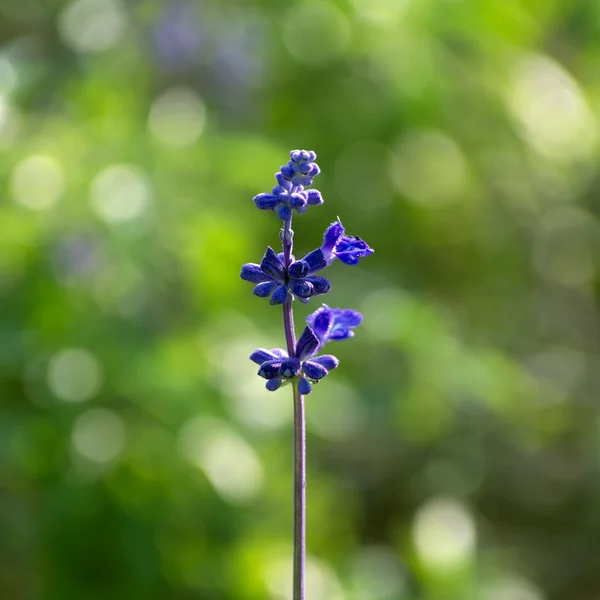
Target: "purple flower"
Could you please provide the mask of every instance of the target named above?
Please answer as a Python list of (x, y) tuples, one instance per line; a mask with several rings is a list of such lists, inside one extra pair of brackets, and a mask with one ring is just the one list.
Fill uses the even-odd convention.
[(314, 356), (319, 347), (319, 340), (311, 328), (306, 326), (296, 345), (296, 351), (294, 357), (289, 357), (285, 351), (277, 348), (270, 350), (259, 348), (250, 355), (251, 360), (260, 365), (258, 375), (267, 380), (266, 386), (268, 390), (274, 391), (290, 380), (298, 377), (298, 390), (305, 395), (312, 391), (312, 384), (316, 383), (325, 377), (329, 372), (337, 367), (339, 363), (338, 359), (332, 355)]
[(289, 294), (296, 296), (301, 302), (306, 303), (310, 297), (327, 293), (331, 287), (329, 280), (324, 277), (311, 275), (308, 271), (295, 269), (292, 274), (293, 263), (288, 271), (284, 268), (283, 253), (277, 254), (269, 246), (260, 264), (250, 263), (243, 265), (240, 275), (242, 279), (257, 284), (252, 292), (259, 297), (271, 296), (270, 304), (281, 304), (285, 302)]
[(362, 315), (358, 312), (351, 309), (343, 309), (337, 308), (333, 309), (324, 304), (323, 306), (307, 317), (306, 321), (311, 327), (319, 340), (319, 348), (322, 348), (327, 342), (332, 340), (337, 341), (343, 340), (354, 336), (352, 329), (358, 326), (362, 320)]
[(345, 230), (340, 220), (329, 225), (325, 232), (322, 246), (306, 255), (306, 256), (290, 266), (290, 273), (301, 273), (312, 274), (332, 264), (337, 259), (348, 265), (358, 265), (360, 258), (373, 254), (373, 250), (359, 237), (345, 235)]
[(312, 185), (312, 179), (321, 172), (318, 166), (314, 161), (317, 155), (312, 151), (300, 150), (295, 150), (290, 153), (291, 158), (287, 165), (282, 166), (280, 171), (275, 175), (278, 185), (272, 188), (272, 193), (262, 193), (255, 196), (254, 201), (258, 208), (264, 210), (274, 210), (283, 221), (291, 218), (292, 210), (296, 210), (299, 214), (305, 213), (309, 205), (318, 205), (323, 203), (323, 198), (318, 190), (307, 190), (303, 188)]

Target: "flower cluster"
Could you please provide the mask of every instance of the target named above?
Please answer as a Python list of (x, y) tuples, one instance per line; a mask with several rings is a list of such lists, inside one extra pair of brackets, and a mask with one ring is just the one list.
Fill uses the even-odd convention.
[(368, 256), (374, 252), (362, 238), (346, 235), (344, 227), (339, 219), (326, 228), (321, 246), (297, 261), (292, 254), (293, 232), (291, 228), (292, 209), (302, 215), (309, 205), (323, 204), (323, 199), (317, 190), (304, 190), (321, 171), (315, 161), (316, 155), (313, 151), (297, 150), (291, 152), (289, 161), (276, 175), (278, 185), (274, 187), (271, 194), (260, 194), (253, 199), (259, 209), (275, 211), (284, 222), (282, 233), (283, 252), (279, 253), (268, 247), (260, 263), (248, 263), (242, 266), (241, 278), (255, 284), (253, 293), (260, 297), (270, 297), (270, 303), (284, 305), (284, 325), (288, 350), (258, 348), (249, 357), (260, 366), (258, 375), (267, 380), (266, 389), (273, 391), (291, 381), (302, 395), (312, 392), (312, 385), (322, 379), (340, 363), (333, 355), (316, 355), (328, 342), (346, 339), (354, 335), (352, 329), (360, 324), (363, 315), (350, 309), (330, 308), (325, 304), (307, 318), (307, 325), (297, 342), (293, 334), (292, 300), (297, 299), (303, 303), (308, 302), (311, 297), (326, 294), (332, 286), (327, 278), (316, 274), (337, 260), (346, 265), (357, 265), (363, 257)]
[(293, 260), (287, 269), (285, 266), (283, 253), (277, 254), (269, 246), (260, 264), (250, 263), (243, 265), (240, 275), (242, 279), (257, 284), (252, 292), (259, 297), (271, 296), (270, 304), (282, 304), (292, 295), (305, 304), (312, 296), (325, 294), (330, 290), (331, 284), (327, 278), (314, 274), (330, 265), (337, 259), (348, 265), (357, 265), (360, 259), (374, 252), (361, 238), (346, 235), (342, 223), (338, 220), (330, 225), (325, 232), (322, 246), (314, 250), (298, 261)]
[(304, 188), (310, 186), (314, 177), (320, 173), (318, 165), (314, 162), (316, 155), (313, 151), (295, 150), (290, 153), (291, 157), (287, 165), (282, 166), (276, 174), (277, 185), (272, 189), (272, 193), (260, 193), (253, 199), (258, 209), (267, 210), (274, 210), (283, 221), (291, 217), (293, 208), (300, 214), (304, 213), (309, 205), (318, 205), (323, 203), (323, 199), (319, 190), (305, 190)]
[(312, 390), (312, 384), (317, 383), (338, 366), (339, 362), (335, 356), (329, 354), (315, 356), (323, 347), (326, 343), (332, 340), (342, 340), (355, 335), (350, 329), (359, 325), (363, 315), (350, 309), (332, 309), (324, 305), (306, 319), (308, 323), (297, 342), (295, 355), (290, 358), (285, 350), (278, 348), (268, 350), (261, 348), (257, 349), (250, 355), (250, 359), (260, 366), (258, 375), (267, 380), (266, 386), (268, 390), (273, 391), (294, 378), (298, 377), (298, 388), (301, 394), (309, 394)]

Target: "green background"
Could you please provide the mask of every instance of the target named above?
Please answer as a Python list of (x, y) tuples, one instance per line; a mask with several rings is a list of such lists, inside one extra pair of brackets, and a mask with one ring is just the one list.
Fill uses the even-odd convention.
[[(241, 264), (259, 261), (267, 244), (276, 246), (279, 222), (274, 214), (256, 210), (251, 198), (274, 185), (273, 175), (293, 148), (315, 149), (322, 174), (314, 181), (326, 202), (294, 220), (296, 255), (318, 247), (325, 227), (339, 215), (349, 233), (363, 237), (376, 251), (356, 267), (332, 266), (329, 306), (359, 309), (365, 318), (354, 339), (334, 345), (342, 365), (308, 397), (308, 600), (597, 600), (600, 596), (600, 346), (598, 308), (599, 228), (600, 4), (594, 0), (321, 0), (310, 1), (0, 0), (0, 597), (10, 599), (285, 600), (291, 596), (292, 444), (290, 389), (268, 394), (247, 356), (255, 347), (284, 345), (280, 310), (251, 294), (251, 284), (238, 279)], [(321, 303), (296, 306), (296, 328)]]

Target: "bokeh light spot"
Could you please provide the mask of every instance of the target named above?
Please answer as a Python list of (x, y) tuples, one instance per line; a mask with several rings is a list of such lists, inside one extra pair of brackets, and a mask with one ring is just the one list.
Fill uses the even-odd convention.
[(544, 279), (564, 285), (576, 287), (587, 283), (595, 276), (595, 266), (593, 260), (593, 244), (598, 235), (598, 227), (593, 216), (581, 209), (574, 207), (564, 206), (550, 210), (539, 221), (534, 240), (533, 265), (538, 272)]
[(6, 56), (0, 55), (0, 93), (8, 94), (16, 88), (18, 81), (18, 76), (17, 71), (12, 61), (8, 58)]
[(96, 356), (86, 349), (72, 348), (61, 351), (50, 360), (47, 377), (49, 386), (54, 395), (66, 402), (82, 402), (91, 398), (97, 393), (101, 386), (103, 375), (102, 368)]
[(522, 577), (514, 575), (500, 578), (485, 584), (481, 594), (482, 600), (544, 600), (545, 596), (534, 584)]
[(253, 499), (261, 489), (263, 482), (263, 469), (259, 457), (251, 446), (235, 432), (219, 420), (197, 417), (184, 424), (179, 436), (179, 448), (182, 455), (193, 465), (203, 470), (217, 492), (226, 500), (235, 504), (245, 503)]
[(389, 165), (392, 179), (398, 191), (404, 195), (411, 201), (418, 204), (435, 206), (448, 203), (459, 198), (467, 183), (467, 162), (459, 147), (449, 136), (436, 131), (421, 131), (410, 134), (398, 141)]
[[(260, 430), (269, 430), (281, 428), (291, 421), (292, 413), (289, 406), (281, 402), (279, 396), (265, 389), (265, 380), (257, 376), (258, 365), (248, 359), (249, 349), (259, 346), (272, 347), (273, 343), (261, 343), (258, 331), (253, 338), (232, 338), (221, 336), (222, 340), (215, 340), (214, 349), (209, 358), (212, 364), (215, 384), (228, 399), (230, 408), (235, 417), (246, 426)], [(238, 365), (234, 373), (229, 366), (233, 364)]]
[(62, 194), (65, 186), (65, 181), (62, 167), (53, 157), (46, 155), (33, 155), (24, 159), (15, 166), (11, 174), (10, 183), (11, 194), (14, 200), (21, 205), (32, 210), (44, 210), (54, 205)]
[(474, 553), (476, 540), (475, 527), (471, 516), (464, 506), (456, 501), (448, 498), (439, 497), (430, 500), (420, 507), (415, 519), (413, 527), (413, 537), (415, 548), (420, 559), (424, 564), (434, 568), (450, 569), (464, 564)]
[(336, 380), (332, 381), (327, 379), (319, 383), (318, 390), (320, 401), (311, 405), (311, 410), (307, 412), (307, 427), (312, 431), (323, 437), (333, 439), (342, 439), (358, 432), (364, 424), (366, 410), (355, 390), (351, 387)]
[(588, 156), (593, 149), (597, 138), (597, 124), (584, 98), (578, 83), (556, 62), (545, 56), (533, 55), (523, 59), (515, 67), (512, 86), (509, 92), (508, 102), (511, 110), (525, 140), (541, 155), (560, 161), (565, 161)]
[(158, 141), (169, 147), (176, 148), (183, 148), (194, 144), (204, 130), (206, 112), (204, 103), (199, 95), (193, 89), (182, 87), (169, 89), (161, 94), (152, 105), (149, 116), (149, 130)]
[(315, 0), (313, 1), (296, 4), (291, 8), (285, 21), (283, 28), (284, 41), (291, 55), (299, 62), (311, 64), (327, 63), (344, 51), (350, 40), (350, 26), (346, 17), (343, 12), (331, 3), (324, 0)]
[(378, 0), (375, 2), (366, 2), (363, 0), (351, 0), (354, 10), (357, 12), (361, 19), (365, 19), (379, 26), (398, 27), (398, 18), (402, 16), (410, 7), (412, 0)]
[(75, 422), (72, 434), (73, 447), (82, 457), (99, 464), (107, 463), (117, 458), (124, 448), (126, 439), (126, 428), (121, 418), (113, 411), (102, 408), (94, 408), (80, 415)]
[(542, 392), (540, 396), (546, 403), (567, 401), (570, 395), (583, 380), (584, 378), (588, 361), (586, 356), (583, 352), (564, 347), (543, 348), (527, 360), (525, 366), (532, 374), (541, 386)]
[[(339, 579), (329, 565), (310, 556), (306, 556), (305, 596), (313, 600), (346, 600), (346, 596), (343, 592)], [(270, 596), (274, 600), (292, 600), (292, 589), (289, 583), (292, 578), (292, 562), (291, 558), (280, 556), (267, 564), (265, 572), (265, 579)]]
[(0, 143), (3, 147), (15, 139), (19, 133), (20, 125), (20, 115), (16, 108), (10, 104), (6, 98), (0, 94)]
[(384, 546), (370, 546), (362, 549), (353, 562), (352, 579), (353, 598), (367, 598), (371, 600), (394, 600), (405, 596), (407, 585), (406, 577), (401, 567), (398, 559), (390, 549)]
[(123, 38), (128, 26), (128, 13), (123, 3), (119, 0), (77, 0), (65, 7), (58, 17), (58, 30), (64, 42), (74, 50), (85, 53), (92, 53), (105, 51), (116, 45)]
[(115, 164), (106, 168), (96, 175), (92, 182), (90, 191), (92, 205), (96, 212), (101, 218), (110, 223), (120, 223), (134, 219), (142, 214), (149, 205), (151, 193), (150, 185), (145, 174), (138, 168), (132, 165), (124, 164)]

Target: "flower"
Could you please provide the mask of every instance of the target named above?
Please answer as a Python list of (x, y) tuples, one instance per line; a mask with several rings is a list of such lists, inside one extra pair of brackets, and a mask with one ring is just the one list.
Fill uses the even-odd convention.
[(322, 348), (329, 340), (340, 341), (354, 336), (352, 329), (358, 326), (362, 321), (362, 315), (358, 312), (351, 309), (343, 309), (337, 308), (333, 309), (324, 304), (307, 318), (306, 320), (319, 340), (319, 348)]
[(301, 394), (309, 394), (312, 390), (312, 384), (316, 383), (325, 377), (328, 373), (339, 365), (338, 359), (332, 355), (314, 356), (319, 347), (319, 340), (310, 326), (306, 326), (297, 342), (295, 355), (291, 357), (282, 349), (277, 348), (270, 350), (259, 348), (250, 355), (251, 360), (260, 365), (258, 375), (267, 380), (266, 387), (269, 391), (275, 391), (283, 384), (297, 377), (298, 381), (298, 389)]
[(359, 265), (359, 259), (375, 252), (359, 237), (345, 235), (345, 229), (339, 219), (327, 228), (324, 234), (322, 246), (306, 255), (306, 256), (290, 266), (290, 273), (295, 275), (301, 273), (312, 274), (332, 264), (336, 258), (348, 265)]
[(331, 287), (329, 280), (324, 277), (312, 275), (305, 270), (295, 270), (293, 274), (290, 269), (286, 270), (283, 259), (283, 253), (277, 254), (269, 246), (260, 264), (250, 263), (243, 265), (240, 275), (241, 279), (257, 284), (252, 292), (259, 297), (271, 296), (270, 303), (274, 305), (284, 303), (290, 293), (297, 297), (301, 302), (306, 303), (310, 297), (327, 293)]
[(266, 210), (274, 210), (283, 221), (291, 218), (293, 208), (300, 214), (306, 212), (308, 205), (316, 205), (323, 204), (323, 199), (319, 190), (307, 190), (303, 188), (312, 185), (312, 179), (321, 172), (318, 166), (314, 161), (317, 155), (313, 151), (295, 150), (290, 153), (290, 159), (286, 165), (282, 166), (279, 172), (275, 175), (278, 185), (272, 188), (272, 193), (261, 193), (254, 197), (254, 202), (259, 209)]

